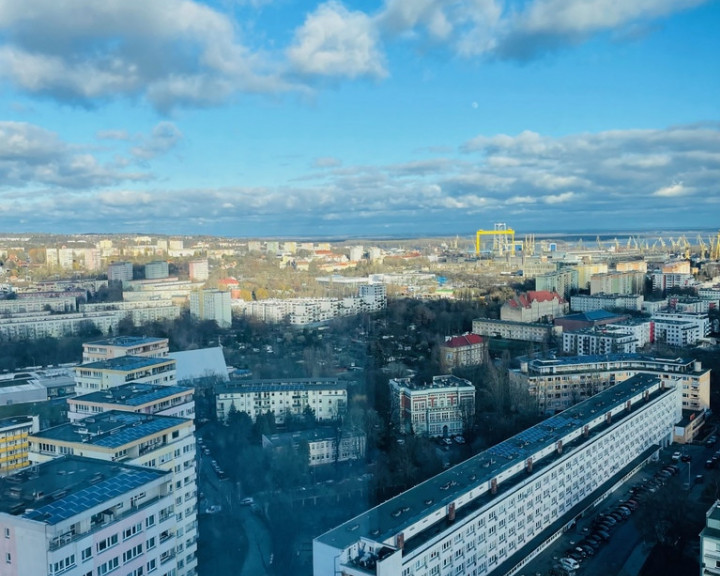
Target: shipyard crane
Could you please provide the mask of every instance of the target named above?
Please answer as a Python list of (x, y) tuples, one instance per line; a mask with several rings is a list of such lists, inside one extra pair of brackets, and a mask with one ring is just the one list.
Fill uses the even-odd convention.
[(712, 260), (720, 260), (720, 230), (715, 239), (711, 241), (711, 245), (710, 258)]

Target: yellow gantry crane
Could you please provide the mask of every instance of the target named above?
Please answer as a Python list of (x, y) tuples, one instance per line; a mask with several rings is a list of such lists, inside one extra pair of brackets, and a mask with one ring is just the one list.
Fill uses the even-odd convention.
[(720, 230), (715, 239), (711, 241), (710, 260), (720, 260)]
[(488, 236), (492, 236), (493, 240), (493, 253), (501, 255), (509, 251), (513, 256), (515, 253), (515, 233), (514, 229), (508, 228), (506, 224), (497, 223), (494, 230), (477, 230), (475, 247), (477, 256), (480, 254), (482, 246), (482, 239)]

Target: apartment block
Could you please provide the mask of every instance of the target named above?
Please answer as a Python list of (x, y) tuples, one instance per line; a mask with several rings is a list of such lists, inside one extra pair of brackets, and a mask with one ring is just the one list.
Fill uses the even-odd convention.
[(553, 333), (553, 325), (547, 324), (478, 318), (473, 320), (472, 328), (473, 333), (488, 337), (493, 337), (514, 340), (520, 340), (536, 342), (544, 342), (548, 340)]
[(216, 387), (216, 408), (218, 420), (224, 423), (233, 406), (235, 410), (245, 412), (254, 420), (261, 414), (271, 412), (278, 423), (282, 423), (287, 415), (301, 416), (308, 407), (313, 410), (315, 418), (319, 421), (332, 421), (343, 415), (347, 406), (347, 385), (332, 378), (298, 378), (292, 379), (258, 380), (232, 382), (225, 385)]
[(462, 434), (472, 421), (475, 411), (475, 387), (470, 381), (451, 375), (433, 376), (432, 383), (417, 382), (410, 378), (400, 378), (390, 379), (391, 403), (398, 414), (404, 431), (420, 435), (436, 437)]
[(153, 280), (164, 279), (169, 277), (169, 265), (167, 261), (154, 261), (149, 263), (144, 266), (145, 278), (147, 280)]
[(124, 284), (133, 280), (133, 266), (131, 262), (113, 262), (108, 267), (107, 273), (109, 282), (116, 281), (122, 282)]
[(171, 512), (174, 518), (167, 531), (166, 537), (174, 541), (174, 546), (168, 552), (166, 562), (167, 570), (175, 569), (175, 576), (188, 576), (196, 573), (197, 523), (197, 499), (194, 425), (192, 420), (174, 417), (132, 413), (115, 410), (37, 432), (29, 437), (31, 463), (43, 463), (64, 455), (81, 456), (108, 462), (132, 464), (170, 472)]
[(192, 315), (202, 320), (213, 320), (222, 328), (226, 328), (231, 326), (232, 322), (230, 299), (230, 293), (218, 290), (202, 290), (191, 292), (189, 297), (190, 305), (190, 311)]
[(174, 385), (176, 381), (176, 361), (171, 358), (161, 358), (125, 356), (92, 362), (75, 367), (75, 393), (82, 394), (107, 389), (133, 382), (163, 385)]
[(603, 293), (604, 294), (639, 294), (644, 293), (644, 281), (645, 277), (644, 273), (638, 271), (616, 272), (593, 275), (590, 281), (590, 291), (591, 295)]
[(46, 337), (56, 338), (79, 333), (88, 326), (93, 326), (105, 334), (117, 331), (121, 317), (117, 312), (95, 312), (54, 314), (48, 311), (41, 313), (31, 313), (19, 314), (8, 317), (0, 317), (0, 340), (9, 340), (38, 339)]
[(101, 413), (116, 410), (145, 414), (153, 414), (180, 417), (191, 419), (195, 416), (194, 389), (187, 387), (170, 385), (166, 386), (138, 383), (130, 383), (83, 395), (68, 399), (68, 419), (72, 422)]
[(349, 576), (429, 576), (439, 574), (479, 576), (516, 573), (574, 523), (576, 518), (633, 475), (663, 446), (670, 444), (672, 426), (681, 419), (680, 389), (665, 386), (658, 376), (638, 375), (487, 450), (315, 538), (313, 545), (313, 568), (315, 576), (342, 574)]
[(333, 428), (320, 428), (295, 432), (280, 433), (269, 435), (263, 435), (262, 440), (263, 449), (281, 451), (290, 446), (296, 448), (303, 444), (307, 445), (308, 461), (309, 467), (327, 464), (357, 460), (364, 458), (366, 450), (366, 437), (364, 433), (357, 431), (338, 431)]
[(704, 528), (700, 534), (700, 572), (701, 576), (705, 576), (720, 575), (720, 501), (716, 501), (706, 512), (706, 523)]
[(599, 310), (608, 310), (613, 309), (641, 311), (644, 300), (643, 295), (601, 294), (590, 295), (573, 295), (570, 299), (570, 307), (573, 312), (585, 312)]
[(674, 346), (683, 347), (693, 345), (710, 334), (710, 323), (708, 314), (692, 314), (659, 312), (654, 314), (651, 318), (654, 324), (655, 339)]
[(649, 374), (658, 376), (667, 385), (677, 385), (680, 389), (683, 409), (703, 412), (710, 407), (710, 370), (702, 368), (702, 363), (691, 359), (654, 357), (640, 354), (612, 354), (600, 356), (584, 356), (537, 358), (521, 364), (521, 368), (510, 372), (511, 379), (527, 386), (530, 393), (535, 396), (541, 411), (552, 413), (566, 409), (578, 402), (594, 395), (638, 374)]
[(175, 540), (169, 536), (175, 528), (172, 486), (169, 472), (160, 470), (73, 456), (64, 456), (0, 479), (0, 559), (3, 576), (103, 576), (112, 572), (138, 576), (151, 573), (168, 576), (176, 573)]
[(600, 355), (620, 353), (635, 353), (637, 349), (637, 342), (632, 334), (615, 330), (607, 326), (590, 328), (563, 333), (562, 344), (562, 349), (564, 353), (581, 356), (586, 355)]
[(97, 362), (125, 356), (131, 356), (157, 358), (167, 357), (169, 352), (169, 342), (167, 338), (119, 336), (83, 343), (82, 363)]
[(0, 419), (0, 477), (16, 472), (30, 465), (28, 456), (29, 452), (28, 436), (39, 430), (39, 416), (18, 416)]
[(209, 279), (209, 267), (207, 259), (199, 259), (197, 260), (193, 260), (189, 262), (189, 276), (191, 280), (196, 281), (203, 282)]

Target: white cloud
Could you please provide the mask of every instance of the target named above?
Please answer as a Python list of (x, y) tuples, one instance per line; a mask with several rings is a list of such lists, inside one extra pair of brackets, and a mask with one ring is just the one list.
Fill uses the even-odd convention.
[(169, 109), (179, 104), (205, 105), (217, 103), (238, 91), (258, 92), (283, 90), (290, 88), (272, 72), (264, 59), (244, 46), (238, 38), (235, 22), (228, 17), (194, 0), (102, 0), (68, 0), (61, 2), (0, 0), (0, 76), (26, 92), (84, 104), (119, 96), (144, 96), (160, 109)]
[(670, 185), (662, 187), (655, 191), (652, 195), (658, 197), (662, 197), (671, 198), (685, 196), (693, 192), (691, 188), (687, 188), (681, 183), (675, 183)]
[(380, 78), (387, 76), (383, 54), (379, 49), (377, 31), (371, 19), (365, 13), (358, 11), (350, 11), (338, 2), (331, 1), (319, 6), (312, 14), (308, 15), (304, 23), (295, 33), (294, 41), (287, 51), (287, 56), (294, 72), (305, 75), (355, 78), (365, 76)]
[(541, 198), (547, 204), (559, 204), (566, 203), (575, 198), (575, 193), (571, 191), (555, 195), (548, 195)]
[[(720, 124), (680, 126), (662, 130), (623, 130), (578, 134), (555, 138), (543, 134), (489, 135), (474, 139), (475, 151), (434, 157), (423, 151), (421, 157), (386, 165), (343, 166), (321, 171), (309, 166), (306, 179), (260, 187), (206, 188), (164, 188), (161, 182), (143, 182), (152, 174), (138, 174), (98, 160), (89, 149), (64, 142), (53, 133), (33, 125), (4, 123), (0, 125), (0, 180), (7, 186), (0, 189), (0, 206), (15, 216), (13, 223), (32, 218), (37, 225), (55, 229), (87, 229), (105, 217), (119, 230), (138, 230), (146, 222), (156, 230), (165, 225), (171, 230), (201, 230), (221, 234), (288, 234), (312, 231), (329, 234), (379, 231), (387, 224), (400, 233), (421, 229), (432, 232), (469, 230), (507, 220), (516, 230), (549, 230), (561, 219), (578, 227), (599, 228), (651, 226), (717, 226), (717, 183), (720, 179)], [(631, 157), (632, 163), (613, 163), (609, 160)], [(126, 209), (133, 205), (142, 205), (142, 211)], [(119, 140), (117, 147), (130, 145)]]

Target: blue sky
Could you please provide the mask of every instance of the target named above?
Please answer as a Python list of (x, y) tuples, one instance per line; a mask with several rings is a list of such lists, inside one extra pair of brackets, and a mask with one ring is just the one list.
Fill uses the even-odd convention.
[(0, 232), (129, 232), (255, 236), (466, 234), (502, 221), (522, 232), (635, 229), (713, 228), (720, 225), (720, 2), (699, 0), (382, 0), (359, 2), (267, 0), (219, 0), (205, 3), (189, 0), (0, 0)]

